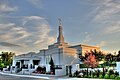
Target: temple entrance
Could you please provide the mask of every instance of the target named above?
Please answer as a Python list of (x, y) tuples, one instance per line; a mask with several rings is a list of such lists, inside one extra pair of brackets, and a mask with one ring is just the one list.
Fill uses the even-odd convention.
[(16, 62), (17, 70), (16, 68), (16, 73), (20, 72), (21, 70), (21, 62)]
[(16, 62), (17, 69), (18, 68), (20, 68), (20, 62)]
[(39, 65), (40, 60), (33, 60), (33, 65)]

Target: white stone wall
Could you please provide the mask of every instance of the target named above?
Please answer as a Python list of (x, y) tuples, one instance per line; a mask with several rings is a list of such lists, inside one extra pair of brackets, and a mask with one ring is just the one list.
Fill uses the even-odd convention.
[(76, 49), (66, 48), (62, 51), (64, 51), (63, 54), (63, 59), (64, 65), (72, 65), (72, 63), (78, 56), (77, 57), (77, 53)]
[(72, 73), (73, 75), (75, 71), (78, 70), (79, 70), (79, 64), (73, 64), (72, 67)]
[(41, 58), (39, 65), (41, 66), (45, 66), (46, 65), (45, 62), (46, 64), (45, 60), (45, 56), (40, 56)]
[(64, 65), (62, 68), (63, 69), (55, 69), (55, 75), (57, 76), (61, 76), (66, 75), (66, 69)]
[(119, 73), (120, 76), (120, 62), (115, 62), (117, 63), (117, 67), (116, 68)]
[(15, 56), (13, 57), (12, 66), (15, 66), (16, 65), (16, 61)]
[(50, 65), (48, 64), (46, 64), (46, 72), (49, 72), (50, 70)]
[(62, 53), (55, 53), (57, 54), (52, 54), (52, 57), (55, 65), (62, 65), (63, 61), (62, 60), (63, 58)]

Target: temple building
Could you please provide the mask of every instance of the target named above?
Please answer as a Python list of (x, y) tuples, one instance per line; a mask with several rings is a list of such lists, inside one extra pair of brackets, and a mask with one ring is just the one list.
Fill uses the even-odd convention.
[[(31, 52), (29, 53), (16, 56), (13, 59), (13, 65), (11, 66), (16, 66), (16, 69), (14, 70), (18, 70), (19, 69), (20, 71), (24, 71), (24, 68), (28, 69), (30, 71), (34, 71), (38, 66), (45, 67), (46, 70), (44, 71), (49, 72), (53, 71), (53, 72), (56, 76), (67, 75), (71, 73), (73, 72), (71, 71), (77, 71), (75, 70), (80, 68), (79, 67), (80, 61), (78, 57), (80, 56), (78, 55), (83, 55), (84, 57), (85, 52), (88, 51), (96, 49), (98, 52), (100, 49), (99, 47), (86, 45), (80, 44), (71, 46), (66, 42), (65, 42), (63, 34), (62, 22), (60, 18), (59, 20), (59, 36), (58, 34), (57, 42), (52, 44), (48, 46), (48, 49), (43, 49), (39, 51), (41, 52), (37, 53)], [(51, 63), (54, 63), (54, 67), (50, 64), (51, 60), (51, 58), (53, 62)]]

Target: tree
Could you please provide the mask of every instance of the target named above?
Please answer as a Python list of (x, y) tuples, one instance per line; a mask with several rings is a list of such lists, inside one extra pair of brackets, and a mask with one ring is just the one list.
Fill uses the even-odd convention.
[(87, 57), (91, 54), (90, 53), (92, 53), (92, 55), (94, 55), (97, 61), (103, 61), (104, 60), (105, 54), (104, 55), (102, 51), (97, 51), (96, 49), (92, 51), (91, 49), (90, 52), (86, 51), (84, 58), (84, 60), (88, 58)]
[(55, 73), (54, 63), (52, 58), (51, 56), (51, 59), (49, 63), (50, 65), (51, 73), (52, 71), (54, 75)]
[(102, 54), (104, 53), (100, 51), (96, 53), (98, 54), (95, 56), (98, 61), (103, 61), (105, 56), (105, 54)]
[(117, 57), (117, 61), (120, 61), (120, 51), (119, 49)]
[(54, 63), (52, 57), (51, 58), (51, 59), (49, 63), (51, 66), (54, 66)]
[(113, 61), (112, 58), (113, 55), (110, 53), (108, 54), (107, 54), (105, 58), (106, 60), (107, 61), (112, 62)]
[(88, 68), (94, 68), (98, 66), (98, 63), (95, 57), (92, 53), (88, 53), (91, 54), (86, 58), (88, 59), (84, 61), (84, 64), (87, 68), (87, 77), (88, 75)]
[(118, 54), (120, 54), (120, 50), (119, 49)]
[(83, 62), (87, 59), (83, 56), (78, 57), (81, 59), (79, 60)]
[(12, 63), (12, 59), (15, 54), (16, 53), (8, 52), (2, 52), (2, 54), (0, 54), (1, 58), (0, 59), (1, 59), (1, 63), (4, 64), (5, 68), (7, 66), (10, 66)]
[(84, 63), (85, 65), (86, 66), (90, 68), (94, 68), (98, 66), (98, 63), (94, 55), (90, 54), (87, 59), (87, 61), (86, 59)]

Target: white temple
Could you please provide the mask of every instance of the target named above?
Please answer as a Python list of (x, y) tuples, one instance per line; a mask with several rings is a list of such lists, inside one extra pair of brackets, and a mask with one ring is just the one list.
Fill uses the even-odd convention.
[(54, 65), (54, 71), (56, 76), (67, 75), (72, 72), (77, 70), (78, 68), (79, 70), (79, 66), (80, 62), (78, 57), (79, 55), (83, 55), (84, 56), (85, 51), (90, 51), (92, 48), (92, 50), (97, 49), (95, 50), (100, 50), (100, 48), (95, 46), (82, 45), (82, 44), (71, 46), (67, 43), (64, 41), (64, 37), (62, 31), (63, 30), (62, 27), (62, 22), (60, 18), (59, 20), (59, 24), (60, 22), (59, 29), (59, 34), (57, 40), (57, 42), (53, 44), (48, 46), (48, 49), (39, 50), (41, 51), (38, 53), (31, 52), (26, 54), (23, 54), (18, 56), (14, 56), (13, 61), (12, 67), (13, 66), (15, 66), (15, 70), (14, 68), (13, 73), (14, 71), (20, 69), (18, 70), (23, 71), (27, 69), (28, 70), (31, 72), (35, 70), (38, 66), (44, 67), (46, 68), (46, 72), (50, 72), (51, 71), (51, 67), (50, 67), (51, 65), (49, 64), (52, 57)]

